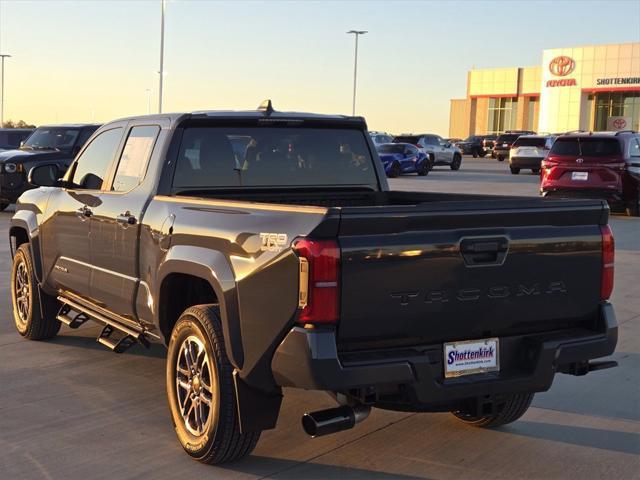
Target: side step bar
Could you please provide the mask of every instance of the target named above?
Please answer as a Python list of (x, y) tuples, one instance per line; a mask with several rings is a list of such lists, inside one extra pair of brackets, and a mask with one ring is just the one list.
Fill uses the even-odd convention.
[(91, 309), (75, 301), (59, 295), (58, 300), (63, 304), (57, 316), (57, 319), (71, 328), (77, 328), (89, 320), (95, 321), (103, 325), (103, 329), (97, 339), (97, 341), (116, 353), (121, 353), (137, 343), (149, 348), (150, 344), (142, 331), (136, 330)]

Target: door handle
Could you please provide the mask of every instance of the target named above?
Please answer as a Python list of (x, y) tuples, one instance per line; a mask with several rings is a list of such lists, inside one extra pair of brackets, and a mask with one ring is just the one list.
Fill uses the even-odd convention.
[(120, 225), (126, 226), (135, 225), (137, 222), (137, 218), (128, 211), (125, 212), (117, 216), (116, 219), (117, 223), (122, 224)]
[(91, 217), (93, 213), (91, 209), (87, 206), (86, 205), (76, 210), (76, 215), (82, 218), (83, 217)]
[(464, 238), (460, 243), (460, 251), (467, 266), (489, 265), (501, 265), (504, 261), (509, 249), (509, 241), (507, 237), (495, 237), (491, 238)]

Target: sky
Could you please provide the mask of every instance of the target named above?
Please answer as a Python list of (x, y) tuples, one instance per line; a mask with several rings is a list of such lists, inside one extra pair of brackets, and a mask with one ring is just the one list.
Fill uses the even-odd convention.
[[(472, 68), (540, 65), (543, 49), (551, 48), (640, 41), (640, 0), (621, 1), (470, 1), (243, 1), (169, 0), (166, 5), (163, 112), (214, 109), (255, 109), (265, 98), (271, 98), (275, 109), (350, 114), (353, 84), (354, 38), (344, 32), (352, 29), (369, 30), (359, 41), (356, 114), (365, 116), (370, 129), (392, 132), (426, 131), (448, 135), (450, 98), (465, 98), (467, 71)], [(105, 122), (116, 118), (147, 113), (150, 99), (152, 113), (157, 112), (161, 0), (57, 1), (0, 0), (0, 52), (13, 55), (6, 60), (4, 118), (35, 123)]]

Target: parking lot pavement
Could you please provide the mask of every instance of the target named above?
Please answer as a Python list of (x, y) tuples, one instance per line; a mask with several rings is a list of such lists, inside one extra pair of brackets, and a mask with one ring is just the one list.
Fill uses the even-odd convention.
[[(614, 358), (621, 366), (579, 378), (559, 375), (550, 391), (536, 396), (532, 409), (518, 422), (492, 431), (463, 426), (448, 414), (419, 414), (373, 411), (371, 418), (350, 431), (317, 439), (307, 439), (300, 426), (301, 413), (333, 405), (327, 395), (287, 389), (278, 428), (264, 433), (253, 455), (240, 463), (222, 467), (200, 465), (184, 455), (173, 433), (164, 390), (164, 347), (156, 346), (147, 351), (136, 347), (121, 355), (112, 354), (94, 341), (98, 328), (88, 326), (75, 331), (64, 328), (54, 341), (31, 342), (20, 339), (12, 324), (8, 291), (10, 264), (7, 237), (10, 212), (0, 214), (0, 273), (0, 479), (168, 478), (311, 478), (372, 479), (403, 478), (582, 478), (640, 478), (640, 219), (616, 216), (610, 221), (616, 237), (616, 283), (613, 299), (620, 326), (620, 339)], [(439, 166), (426, 177), (407, 176), (390, 182), (397, 189), (537, 196), (537, 175), (510, 175), (506, 164), (493, 160), (465, 158), (461, 171), (455, 172)]]

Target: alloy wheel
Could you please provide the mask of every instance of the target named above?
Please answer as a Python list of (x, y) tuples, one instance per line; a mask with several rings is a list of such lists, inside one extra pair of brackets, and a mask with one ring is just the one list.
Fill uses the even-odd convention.
[(203, 341), (194, 335), (190, 335), (182, 342), (176, 362), (176, 392), (178, 404), (185, 428), (194, 436), (201, 436), (207, 429), (212, 420), (216, 398), (216, 385), (215, 368), (211, 363)]
[(22, 324), (26, 324), (29, 319), (31, 299), (31, 294), (30, 277), (25, 260), (20, 259), (15, 271), (14, 288), (14, 300), (18, 315), (18, 319)]

